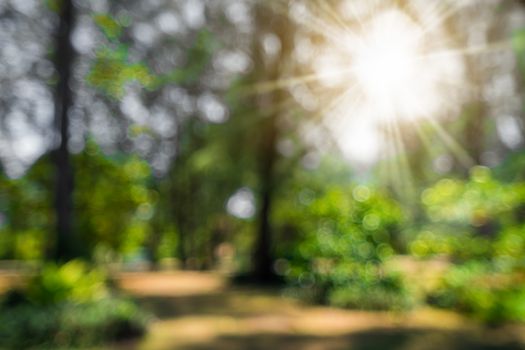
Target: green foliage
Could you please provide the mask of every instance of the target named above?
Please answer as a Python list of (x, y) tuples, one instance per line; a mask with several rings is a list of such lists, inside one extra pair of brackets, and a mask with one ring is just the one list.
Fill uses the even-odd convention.
[(107, 39), (112, 40), (119, 39), (122, 34), (123, 29), (123, 25), (118, 21), (114, 18), (106, 14), (98, 14), (94, 16), (94, 21), (97, 25), (103, 32)]
[(410, 244), (410, 252), (417, 257), (428, 257), (436, 255), (441, 255), (451, 257), (456, 261), (481, 260), (504, 256), (516, 258), (523, 252), (523, 236), (522, 232), (523, 220), (521, 214), (525, 200), (525, 185), (521, 182), (503, 182), (496, 179), (488, 168), (482, 167), (476, 167), (471, 170), (470, 180), (442, 179), (434, 185), (423, 191), (422, 202), (428, 218), (424, 224), (421, 233), (416, 236)]
[(90, 84), (109, 96), (114, 98), (118, 98), (122, 97), (126, 85), (132, 82), (136, 82), (148, 89), (152, 88), (157, 78), (145, 63), (130, 62), (129, 57), (128, 47), (120, 42), (124, 29), (124, 25), (113, 17), (107, 14), (98, 14), (94, 16), (94, 21), (104, 34), (111, 44), (101, 48), (96, 53), (96, 57), (85, 80)]
[[(525, 201), (525, 184), (519, 181), (503, 182), (497, 179), (487, 167), (476, 167), (471, 170), (471, 175), (468, 180), (444, 179), (424, 191), (422, 195), (422, 202), (429, 220), (423, 225), (424, 229), (410, 244), (411, 253), (417, 257), (427, 257), (438, 255), (449, 257), (455, 264), (443, 277), (438, 287), (430, 293), (428, 299), (432, 304), (466, 313), (484, 322), (491, 324), (499, 324), (505, 322), (525, 322), (525, 289), (523, 285), (523, 274), (525, 247), (525, 227), (522, 214)], [(508, 171), (508, 162), (494, 172), (501, 177), (514, 181)], [(514, 170), (519, 163), (511, 162)]]
[(317, 259), (315, 265), (310, 272), (293, 266), (287, 277), (293, 292), (301, 297), (312, 301), (346, 308), (370, 310), (403, 310), (411, 308), (415, 303), (412, 291), (408, 287), (402, 274), (392, 271), (379, 264), (369, 264), (346, 262), (334, 263), (328, 260)]
[(365, 186), (346, 187), (337, 187), (329, 189), (325, 193), (310, 203), (300, 207), (302, 218), (295, 218), (306, 232), (306, 236), (299, 246), (299, 254), (309, 258), (317, 257), (366, 263), (371, 262), (378, 263), (391, 256), (394, 252), (392, 245), (403, 221), (403, 213), (400, 207), (392, 200), (378, 190)]
[(76, 220), (76, 231), (81, 241), (91, 253), (98, 245), (118, 253), (130, 253), (137, 249), (146, 238), (150, 228), (150, 221), (154, 213), (158, 194), (147, 186), (151, 173), (149, 165), (136, 157), (130, 157), (121, 155), (110, 158), (102, 154), (95, 144), (89, 143), (86, 150), (75, 158), (75, 163), (80, 170), (77, 174), (75, 198)]
[(89, 84), (112, 98), (118, 99), (122, 97), (128, 84), (135, 82), (149, 90), (155, 90), (167, 84), (191, 84), (196, 82), (209, 62), (212, 54), (217, 45), (209, 31), (203, 30), (197, 34), (193, 46), (187, 49), (187, 63), (185, 67), (175, 67), (167, 73), (159, 75), (153, 72), (145, 62), (132, 62), (129, 58), (129, 47), (121, 41), (124, 29), (124, 25), (110, 15), (104, 14), (94, 15), (94, 20), (109, 41), (109, 45), (103, 47), (98, 50), (86, 79)]
[(497, 178), (503, 181), (510, 182), (521, 182), (525, 181), (525, 150), (514, 152), (508, 155), (502, 164), (495, 170), (495, 174)]
[(334, 286), (328, 297), (329, 304), (336, 306), (355, 309), (376, 310), (403, 310), (411, 308), (414, 303), (413, 297), (411, 291), (409, 290), (403, 277), (400, 273), (395, 273), (391, 272), (387, 273), (378, 268), (361, 266), (346, 272), (347, 276), (342, 279), (338, 279), (339, 285)]
[[(293, 190), (291, 197), (281, 203), (275, 219), (294, 240), (279, 252), (288, 263), (283, 270), (290, 284), (296, 292), (315, 301), (343, 307), (373, 309), (405, 309), (415, 304), (415, 291), (407, 287), (402, 275), (389, 270), (389, 257), (393, 256), (399, 243), (397, 235), (405, 228), (403, 211), (389, 196), (371, 187), (362, 186), (348, 187), (337, 185), (326, 186), (301, 183), (301, 190)], [(452, 270), (429, 296), (431, 303), (470, 314), (487, 323), (523, 320), (518, 311), (523, 309), (523, 292), (519, 278), (525, 266), (525, 230), (521, 212), (525, 199), (523, 182), (503, 182), (497, 179), (487, 167), (474, 167), (468, 180), (444, 179), (423, 191), (422, 202), (426, 217), (420, 219), (421, 232), (413, 237), (408, 245), (410, 253), (419, 258), (443, 256), (460, 265)]]
[(52, 164), (48, 162), (42, 162), (33, 166), (32, 170), (25, 176), (19, 179), (0, 178), (0, 187), (2, 187), (2, 196), (0, 196), (0, 211), (5, 214), (6, 220), (4, 224), (0, 226), (0, 239), (2, 243), (0, 250), (0, 256), (12, 259), (33, 260), (41, 258), (45, 249), (45, 240), (53, 226), (53, 198), (50, 190), (53, 186), (52, 175)]
[(384, 264), (395, 251), (393, 245), (404, 219), (404, 215), (399, 205), (379, 190), (369, 186), (360, 186), (347, 187), (333, 186), (317, 197), (305, 200), (304, 196), (300, 196), (294, 210), (290, 209), (286, 217), (281, 213), (281, 220), (287, 220), (289, 225), (294, 225), (303, 233), (297, 243), (297, 247), (288, 257), (290, 264), (286, 276), (290, 284), (299, 290), (299, 293), (318, 302), (327, 303), (342, 307), (372, 309), (404, 309), (412, 306), (412, 298), (401, 275), (387, 271)]
[(82, 303), (97, 300), (107, 296), (108, 292), (105, 286), (106, 275), (100, 270), (88, 268), (86, 264), (78, 260), (73, 260), (63, 265), (58, 265), (51, 263), (45, 264), (39, 273), (30, 279), (25, 288), (25, 296), (32, 304), (39, 305), (55, 305), (64, 302)]
[(446, 179), (441, 180), (435, 185), (424, 191), (422, 195), (422, 200), (431, 221), (436, 222), (444, 222), (457, 225), (468, 225), (475, 228), (483, 228), (497, 221), (506, 224), (503, 220), (513, 220), (509, 215), (513, 209), (522, 203), (525, 197), (525, 188), (522, 183), (506, 184), (497, 181), (492, 175), (490, 169), (483, 167), (476, 167), (471, 170), (471, 176), (469, 181)]
[[(148, 164), (136, 157), (119, 154), (109, 157), (101, 153), (100, 149), (93, 142), (89, 141), (84, 151), (73, 157), (74, 168), (77, 169), (74, 198), (76, 244), (79, 252), (90, 258), (96, 248), (120, 254), (131, 253), (143, 243), (148, 234), (159, 193), (150, 189), (151, 170)], [(50, 157), (45, 155), (32, 167), (24, 177), (17, 179), (0, 179), (5, 189), (5, 197), (0, 199), (0, 210), (6, 214), (7, 221), (0, 229), (0, 241), (4, 243), (0, 248), (0, 253), (3, 257), (21, 259), (41, 259), (44, 255), (46, 245), (50, 243), (49, 237), (54, 228), (52, 165)]]
[(523, 284), (523, 275), (498, 269), (486, 263), (472, 262), (466, 264), (453, 267), (443, 278), (440, 285), (428, 298), (431, 303), (441, 307), (454, 309), (470, 314), (482, 321), (491, 324), (498, 324), (509, 321), (518, 322), (525, 322), (525, 288)]
[(508, 227), (507, 227), (502, 230), (493, 244), (493, 250), (492, 255), (496, 262), (506, 261), (511, 263), (515, 268), (525, 267), (525, 225), (513, 225)]
[(155, 83), (156, 78), (147, 65), (143, 63), (131, 63), (128, 58), (128, 53), (125, 47), (121, 46), (116, 49), (104, 48), (99, 50), (89, 73), (86, 78), (87, 82), (108, 95), (114, 98), (118, 98), (122, 97), (126, 85), (131, 82), (137, 82), (146, 88), (152, 88)]
[(81, 348), (104, 344), (112, 341), (125, 340), (143, 335), (146, 329), (149, 317), (138, 309), (136, 305), (130, 301), (121, 299), (110, 298), (81, 304), (65, 303), (57, 305), (37, 306), (29, 304), (23, 304), (8, 308), (4, 308), (0, 314), (0, 347), (9, 349), (44, 348), (54, 349), (61, 348)]
[(410, 252), (413, 256), (420, 258), (428, 258), (436, 256), (444, 256), (449, 257), (456, 261), (465, 261), (471, 259), (482, 259), (491, 255), (492, 249), (492, 243), (488, 238), (479, 236), (466, 232), (451, 232), (442, 227), (440, 231), (434, 231), (426, 230), (417, 235), (409, 244)]
[(113, 17), (107, 14), (98, 14), (93, 17), (94, 21), (109, 41), (111, 45), (103, 47), (98, 50), (90, 71), (86, 78), (87, 82), (113, 98), (119, 98), (123, 95), (125, 86), (129, 83), (136, 82), (147, 88), (151, 88), (155, 80), (155, 76), (150, 70), (148, 66), (143, 63), (134, 63), (129, 61), (129, 55), (127, 46), (119, 42), (124, 30), (125, 26)]
[(110, 296), (106, 283), (106, 276), (101, 270), (89, 267), (86, 263), (77, 260), (73, 260), (63, 265), (48, 263), (20, 289), (8, 292), (0, 306), (0, 347), (17, 349), (28, 348), (64, 348), (92, 346), (111, 341), (142, 335), (145, 331), (149, 317), (139, 310), (135, 304), (130, 301)]

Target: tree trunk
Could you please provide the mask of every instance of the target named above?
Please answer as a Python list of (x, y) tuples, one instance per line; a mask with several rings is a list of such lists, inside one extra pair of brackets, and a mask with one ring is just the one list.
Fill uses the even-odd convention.
[[(260, 160), (258, 170), (259, 174), (259, 202), (257, 234), (253, 251), (253, 267), (252, 274), (255, 279), (262, 282), (268, 282), (274, 280), (275, 276), (273, 269), (273, 247), (271, 217), (273, 202), (278, 181), (275, 173), (275, 169), (278, 158), (276, 147), (279, 137), (278, 121), (282, 111), (277, 110), (274, 106), (280, 106), (287, 97), (287, 93), (281, 89), (257, 97), (254, 102), (255, 107), (262, 116), (258, 155)], [(293, 30), (287, 17), (272, 10), (270, 3), (256, 5), (256, 18), (257, 30), (254, 36), (254, 57), (256, 81), (262, 82), (279, 80), (282, 76), (292, 48)], [(263, 35), (274, 34), (280, 41), (281, 47), (279, 55), (270, 59), (266, 55), (263, 45)]]
[(56, 34), (56, 45), (54, 63), (57, 76), (57, 83), (55, 93), (55, 125), (59, 137), (58, 146), (54, 153), (55, 171), (55, 200), (56, 232), (55, 243), (51, 254), (51, 258), (58, 261), (65, 261), (75, 257), (74, 240), (72, 232), (73, 210), (73, 172), (68, 148), (69, 134), (69, 110), (73, 102), (73, 94), (69, 84), (71, 79), (74, 57), (74, 51), (71, 40), (71, 36), (75, 21), (75, 10), (72, 0), (63, 0), (59, 15), (59, 23)]
[(254, 277), (261, 281), (268, 281), (275, 277), (273, 272), (272, 235), (272, 229), (270, 220), (274, 191), (274, 168), (276, 160), (276, 146), (277, 132), (275, 116), (269, 117), (264, 130), (260, 156), (262, 160), (260, 167), (260, 206), (258, 214), (258, 231), (254, 252)]

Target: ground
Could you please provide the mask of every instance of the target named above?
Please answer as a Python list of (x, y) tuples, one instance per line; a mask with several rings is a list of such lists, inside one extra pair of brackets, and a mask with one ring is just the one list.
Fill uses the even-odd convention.
[(115, 347), (122, 349), (154, 350), (175, 349), (192, 350), (219, 349), (322, 350), (380, 350), (387, 349), (404, 350), (525, 349), (525, 328), (518, 326), (508, 326), (496, 329), (485, 328), (455, 313), (425, 308), (406, 314), (379, 312), (362, 312), (307, 305), (285, 297), (280, 290), (231, 286), (225, 276), (211, 273), (183, 272), (160, 272), (156, 273), (122, 273), (115, 278), (123, 290), (135, 298), (156, 317), (152, 324), (148, 335), (141, 341), (121, 344)]

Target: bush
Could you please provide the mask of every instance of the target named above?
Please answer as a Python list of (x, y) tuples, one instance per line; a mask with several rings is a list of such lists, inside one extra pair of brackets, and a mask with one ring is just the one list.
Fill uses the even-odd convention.
[(421, 258), (429, 258), (439, 256), (446, 256), (457, 262), (462, 262), (467, 261), (484, 259), (491, 255), (493, 250), (492, 246), (493, 242), (489, 238), (476, 235), (469, 232), (448, 233), (445, 231), (454, 231), (449, 228), (442, 228), (435, 231), (427, 230), (417, 235), (409, 245), (410, 252), (414, 257)]
[(51, 263), (44, 266), (38, 275), (30, 279), (25, 289), (25, 294), (27, 298), (31, 303), (39, 305), (54, 305), (58, 303), (67, 301), (79, 303), (92, 301), (100, 299), (108, 295), (108, 291), (105, 284), (106, 278), (105, 273), (98, 269), (90, 269), (84, 262), (77, 260), (73, 260), (65, 264), (59, 266)]
[(39, 274), (30, 279), (24, 288), (10, 291), (5, 297), (0, 309), (0, 348), (18, 349), (35, 347), (64, 348), (92, 346), (111, 341), (143, 335), (146, 329), (148, 316), (141, 312), (133, 302), (111, 296), (107, 287), (105, 274), (100, 270), (92, 268), (80, 261), (74, 260), (63, 265), (49, 264), (44, 266)]
[(325, 261), (323, 266), (314, 266), (310, 272), (301, 272), (296, 275), (290, 273), (289, 282), (293, 285), (292, 289), (296, 295), (314, 302), (352, 309), (371, 310), (403, 310), (410, 309), (414, 304), (414, 298), (401, 273), (387, 272), (381, 265), (356, 263), (340, 263), (336, 265), (331, 265)]
[(0, 348), (19, 349), (37, 347), (61, 348), (84, 347), (98, 345), (112, 341), (137, 337), (145, 333), (148, 317), (138, 309), (135, 304), (127, 300), (112, 298), (108, 298), (101, 300), (82, 304), (64, 303), (58, 305), (36, 306), (32, 304), (22, 304), (4, 309), (0, 315)]
[(455, 267), (447, 274), (443, 278), (439, 287), (428, 296), (429, 303), (439, 307), (452, 309), (469, 314), (478, 319), (488, 324), (500, 324), (506, 322), (525, 322), (525, 288), (521, 276), (510, 271), (499, 271), (490, 264), (477, 262)]
[(414, 301), (412, 296), (405, 284), (405, 282), (400, 274), (391, 273), (384, 276), (375, 276), (372, 279), (359, 281), (358, 280), (333, 288), (328, 297), (329, 303), (335, 306), (354, 309), (371, 310), (405, 310), (412, 307)]
[(484, 237), (494, 238), (502, 227), (519, 225), (521, 219), (515, 215), (525, 201), (525, 184), (521, 182), (505, 183), (494, 178), (490, 169), (478, 166), (471, 169), (471, 175), (469, 181), (454, 179), (444, 179), (422, 192), (421, 199), (427, 216), (431, 224), (445, 224), (450, 229), (461, 232), (468, 232)]
[(284, 274), (295, 293), (312, 301), (342, 307), (364, 309), (406, 309), (412, 305), (412, 299), (401, 275), (386, 272), (384, 265), (401, 244), (399, 234), (405, 218), (400, 205), (377, 189), (366, 186), (354, 186), (340, 187), (336, 186), (301, 207), (294, 221), (299, 224), (304, 237), (288, 257), (289, 268)]

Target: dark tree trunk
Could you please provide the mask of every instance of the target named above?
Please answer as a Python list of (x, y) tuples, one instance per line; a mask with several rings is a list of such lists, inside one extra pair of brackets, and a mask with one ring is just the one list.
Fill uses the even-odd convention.
[(258, 214), (258, 231), (254, 252), (254, 273), (256, 278), (261, 281), (267, 281), (272, 280), (274, 276), (273, 269), (272, 243), (271, 212), (275, 187), (274, 180), (274, 168), (276, 160), (276, 146), (277, 132), (275, 115), (268, 118), (263, 134), (263, 139), (261, 142), (261, 152), (260, 156), (262, 160), (260, 166), (260, 206)]
[[(257, 97), (255, 101), (255, 107), (262, 115), (258, 155), (259, 159), (259, 208), (257, 216), (258, 221), (257, 232), (253, 252), (253, 277), (260, 282), (272, 282), (276, 277), (273, 268), (273, 243), (271, 217), (273, 202), (278, 182), (275, 170), (278, 159), (276, 147), (279, 137), (278, 119), (283, 111), (277, 109), (287, 97), (287, 93), (281, 89)], [(271, 4), (256, 5), (256, 17), (257, 31), (254, 36), (254, 59), (257, 81), (278, 81), (284, 74), (287, 60), (291, 52), (291, 46), (293, 39), (293, 30), (287, 17), (272, 10)], [(263, 35), (273, 33), (280, 41), (281, 47), (280, 54), (272, 58), (267, 58), (262, 44)]]
[(75, 257), (74, 238), (72, 234), (73, 206), (73, 172), (68, 148), (69, 134), (69, 110), (73, 102), (73, 94), (69, 84), (71, 79), (74, 57), (74, 51), (71, 40), (71, 36), (75, 21), (75, 10), (72, 0), (63, 0), (59, 15), (59, 24), (56, 34), (56, 43), (54, 63), (57, 76), (57, 82), (55, 94), (55, 123), (58, 136), (58, 146), (54, 153), (55, 171), (55, 198), (56, 232), (55, 243), (51, 253), (51, 258), (58, 261), (65, 261)]
[(172, 213), (175, 225), (177, 229), (177, 250), (176, 255), (179, 260), (179, 268), (183, 270), (187, 269), (187, 262), (188, 258), (186, 248), (186, 215), (183, 209), (186, 198), (181, 187), (180, 179), (173, 177), (177, 176), (172, 175), (171, 185), (172, 187)]

